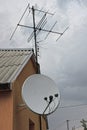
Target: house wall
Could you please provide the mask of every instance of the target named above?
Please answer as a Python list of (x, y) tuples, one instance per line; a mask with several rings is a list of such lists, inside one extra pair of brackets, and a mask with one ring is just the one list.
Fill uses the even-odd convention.
[(13, 99), (12, 92), (8, 92), (10, 91), (6, 92), (0, 92), (0, 130), (12, 130), (13, 126)]
[[(40, 130), (40, 120), (39, 115), (36, 114), (31, 111), (25, 106), (23, 105), (24, 103), (22, 99), (21, 91), (22, 87), (23, 84), (26, 78), (31, 75), (36, 73), (36, 71), (33, 63), (30, 59), (29, 61), (23, 69), (20, 74), (17, 78), (12, 84), (13, 98), (13, 105), (14, 103), (13, 108), (14, 112), (13, 116), (14, 114), (13, 119), (13, 130), (29, 130), (29, 120), (33, 121), (34, 125), (35, 125), (34, 127), (35, 129), (33, 130)], [(46, 125), (45, 120), (42, 119), (43, 124), (42, 127), (43, 125), (43, 130), (46, 130)]]

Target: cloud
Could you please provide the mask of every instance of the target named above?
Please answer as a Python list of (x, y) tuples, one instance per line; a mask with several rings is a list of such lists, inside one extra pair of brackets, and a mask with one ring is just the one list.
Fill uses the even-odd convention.
[[(40, 58), (42, 73), (46, 74), (53, 78), (57, 84), (61, 93), (61, 99), (63, 103), (67, 103), (74, 102), (72, 103), (79, 102), (85, 102), (86, 104), (86, 98), (87, 98), (86, 94), (87, 86), (87, 66), (87, 59), (86, 57), (87, 53), (86, 49), (87, 51), (87, 32), (86, 28), (87, 24), (87, 9), (84, 5), (75, 3), (75, 0), (74, 2), (70, 2), (68, 3), (66, 13), (65, 11), (65, 17), (68, 17), (64, 20), (70, 25), (69, 29), (61, 38), (58, 42), (58, 43), (47, 44), (47, 49), (43, 51), (42, 56), (42, 61)], [(64, 16), (61, 11), (61, 16), (63, 16)], [(60, 17), (62, 18), (64, 17)], [(45, 51), (45, 53), (43, 52)], [(60, 25), (61, 27), (61, 24)]]

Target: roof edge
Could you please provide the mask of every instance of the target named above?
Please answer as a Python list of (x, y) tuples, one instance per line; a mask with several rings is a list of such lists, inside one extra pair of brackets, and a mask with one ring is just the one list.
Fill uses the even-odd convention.
[(33, 52), (31, 52), (30, 57), (29, 55), (25, 61), (23, 61), (23, 63), (20, 68), (20, 65), (13, 75), (9, 78), (8, 82), (10, 83), (14, 81), (18, 76), (22, 70), (29, 60), (33, 54)]
[(33, 48), (0, 48), (0, 50), (5, 51), (11, 51), (9, 50), (13, 51), (11, 50), (15, 51), (13, 50), (17, 51), (15, 50), (19, 51), (17, 50), (21, 51), (23, 50), (24, 52), (24, 50), (28, 51), (26, 50), (30, 51), (34, 51)]

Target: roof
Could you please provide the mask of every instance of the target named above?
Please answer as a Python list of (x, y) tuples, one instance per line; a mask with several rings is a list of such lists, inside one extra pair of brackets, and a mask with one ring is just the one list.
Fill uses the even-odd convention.
[(0, 84), (5, 83), (10, 83), (16, 76), (17, 78), (17, 76), (23, 68), (27, 62), (28, 62), (31, 57), (33, 53), (34, 52), (30, 49), (0, 49)]

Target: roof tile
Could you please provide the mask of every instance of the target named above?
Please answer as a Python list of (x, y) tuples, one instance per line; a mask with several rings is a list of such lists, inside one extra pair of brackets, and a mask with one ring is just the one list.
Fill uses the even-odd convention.
[(15, 74), (19, 72), (17, 71), (24, 67), (25, 64), (30, 58), (33, 53), (30, 49), (1, 49), (0, 52), (0, 83), (3, 83), (10, 82), (9, 79), (12, 79), (10, 78), (14, 76), (12, 75), (17, 75)]

